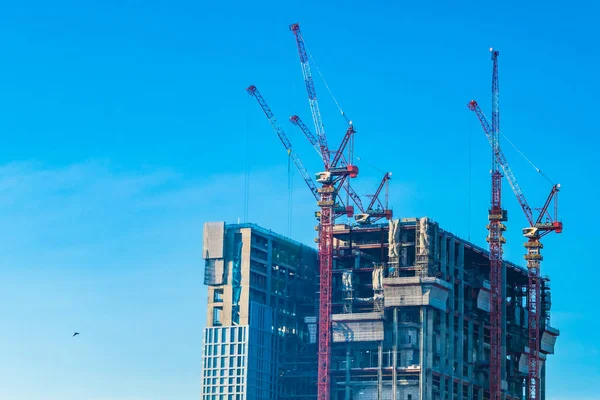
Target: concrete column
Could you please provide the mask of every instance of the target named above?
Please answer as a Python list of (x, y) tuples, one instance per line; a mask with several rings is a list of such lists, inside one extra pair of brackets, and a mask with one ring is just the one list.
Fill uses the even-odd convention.
[(447, 246), (447, 235), (445, 234), (444, 233), (441, 239), (440, 250), (440, 268), (443, 275), (443, 279), (448, 280), (449, 276), (448, 269), (448, 261), (446, 256)]
[(448, 353), (448, 366), (449, 368), (448, 375), (450, 378), (448, 384), (448, 393), (451, 400), (454, 393), (454, 388), (452, 382), (452, 378), (455, 373), (454, 367), (455, 357), (455, 350), (454, 341), (455, 337), (454, 328), (454, 320), (455, 318), (453, 309), (449, 315), (449, 335), (448, 342), (449, 340)]
[(392, 357), (392, 368), (393, 366), (392, 375), (392, 400), (397, 400), (397, 354), (398, 332), (398, 308), (393, 308), (393, 324), (392, 347), (393, 354)]
[(440, 314), (440, 373), (448, 373), (447, 360), (448, 355), (447, 352), (447, 348), (448, 344), (447, 340), (448, 320), (448, 315), (445, 311), (441, 311)]
[(419, 393), (419, 400), (431, 400), (426, 397), (426, 386), (427, 388), (426, 379), (426, 362), (425, 358), (426, 342), (426, 318), (427, 312), (426, 307), (421, 306), (420, 309), (420, 339), (419, 343), (420, 347), (420, 358), (419, 362), (420, 366)]
[[(477, 361), (480, 362), (484, 361), (485, 357), (484, 348), (484, 326), (482, 321), (478, 326), (478, 344)], [(481, 387), (479, 389), (479, 399), (483, 399), (484, 391), (483, 387), (485, 387), (487, 383), (485, 379), (485, 375), (483, 371), (479, 373), (479, 377), (478, 382)]]
[[(501, 376), (503, 381), (506, 381), (506, 339), (507, 319), (506, 304), (507, 284), (506, 286), (507, 278), (507, 272), (506, 265), (503, 261), (502, 266), (502, 298), (502, 303), (501, 310), (502, 308), (501, 325)], [(501, 399), (504, 400), (506, 399), (506, 393), (502, 391)]]
[(473, 389), (474, 389), (473, 384), (473, 365), (474, 361), (473, 359), (474, 337), (473, 339), (474, 331), (474, 324), (472, 320), (469, 320), (468, 324), (467, 351), (468, 373), (467, 377), (469, 382), (468, 389), (468, 400), (473, 400), (473, 394), (474, 396)]
[(540, 400), (545, 400), (546, 398), (545, 394), (546, 394), (545, 390), (546, 382), (546, 363), (545, 361), (540, 371)]
[(351, 346), (349, 343), (346, 347), (346, 360), (345, 381), (345, 400), (350, 400), (351, 398), (350, 376), (350, 372), (351, 352)]
[(382, 394), (382, 342), (380, 342), (378, 346), (378, 400), (382, 400), (383, 399)]
[(425, 358), (426, 362), (420, 367), (425, 371), (426, 381), (426, 395), (425, 399), (429, 400), (433, 399), (432, 375), (433, 355), (434, 351), (433, 346), (433, 327), (434, 313), (432, 309), (424, 308), (426, 312), (426, 319), (425, 334), (426, 339)]
[(267, 305), (272, 307), (272, 298), (273, 294), (272, 285), (272, 264), (273, 242), (271, 238), (268, 239), (267, 254), (267, 296), (266, 294), (267, 300)]
[[(456, 254), (458, 260), (456, 265), (456, 269), (458, 274), (458, 309), (456, 310), (459, 314), (458, 319), (458, 325), (459, 329), (458, 336), (458, 344), (459, 348), (457, 350), (458, 372), (457, 376), (462, 380), (464, 377), (464, 345), (465, 341), (464, 334), (464, 315), (465, 307), (464, 300), (464, 246), (462, 242), (458, 242), (458, 254)], [(464, 386), (461, 382), (458, 386), (458, 398), (461, 400), (463, 399)]]
[[(400, 252), (400, 257), (399, 264), (402, 268), (408, 265), (408, 249), (406, 246), (402, 246)], [(406, 232), (402, 232), (400, 237), (401, 243), (407, 243), (408, 241), (408, 235)]]
[(448, 319), (448, 333), (449, 331), (448, 340), (449, 345), (448, 348), (448, 374), (450, 378), (448, 381), (448, 393), (449, 399), (453, 399), (454, 393), (454, 386), (452, 377), (456, 376), (455, 366), (456, 356), (455, 342), (456, 334), (454, 326), (455, 318), (455, 296), (458, 296), (454, 289), (455, 252), (455, 239), (451, 237), (447, 240), (448, 252), (448, 279), (452, 288), (449, 293), (448, 304), (449, 308)]
[(449, 261), (448, 259), (449, 274), (452, 280), (454, 279), (455, 267), (456, 266), (455, 259), (455, 238), (451, 237), (449, 243), (447, 244), (451, 247), (449, 247)]

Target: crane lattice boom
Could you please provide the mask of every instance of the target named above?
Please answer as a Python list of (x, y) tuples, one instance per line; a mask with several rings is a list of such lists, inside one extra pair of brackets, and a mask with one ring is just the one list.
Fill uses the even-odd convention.
[(308, 55), (305, 46), (299, 24), (295, 23), (290, 26), (290, 29), (295, 36), (301, 64), (302, 71), (308, 96), (311, 111), (320, 147), (320, 151), (325, 162), (325, 169), (328, 170), (330, 162), (330, 152), (328, 146), (324, 127), (317, 99), (315, 87), (310, 68)]
[(316, 185), (310, 176), (297, 155), (293, 150), (291, 143), (287, 137), (287, 136), (277, 121), (274, 114), (269, 107), (265, 100), (256, 87), (253, 85), (245, 89), (250, 95), (255, 97), (260, 106), (270, 123), (273, 129), (276, 133), (287, 151), (311, 192), (317, 200), (319, 197), (318, 190)]

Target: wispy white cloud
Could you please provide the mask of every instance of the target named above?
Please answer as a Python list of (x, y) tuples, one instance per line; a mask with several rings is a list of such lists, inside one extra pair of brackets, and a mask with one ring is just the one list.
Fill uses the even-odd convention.
[[(161, 400), (197, 397), (199, 391), (200, 339), (204, 313), (201, 304), (205, 291), (202, 285), (201, 237), (203, 221), (215, 219), (231, 219), (243, 198), (243, 185), (226, 186), (227, 181), (244, 182), (243, 176), (193, 180), (182, 173), (165, 168), (126, 169), (105, 161), (92, 161), (58, 168), (28, 161), (0, 166), (0, 259), (2, 301), (0, 307), (3, 322), (13, 328), (0, 332), (0, 351), (3, 355), (3, 364), (0, 368), (0, 397), (18, 400), (51, 399)], [(83, 332), (81, 342), (67, 341), (65, 334), (75, 327)]]

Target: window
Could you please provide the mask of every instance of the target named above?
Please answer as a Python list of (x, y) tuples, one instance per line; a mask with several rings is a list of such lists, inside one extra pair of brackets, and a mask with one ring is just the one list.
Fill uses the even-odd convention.
[[(222, 308), (216, 307), (214, 308), (213, 309), (213, 325), (216, 326), (220, 326), (221, 324), (221, 320)], [(215, 336), (215, 340), (219, 340), (216, 338)], [(219, 331), (215, 331), (215, 333), (217, 332)]]
[(213, 301), (216, 302), (223, 302), (223, 289), (215, 289), (214, 292), (214, 296)]
[(407, 400), (412, 400), (412, 395), (410, 394), (407, 395)]
[(262, 261), (267, 261), (267, 254), (265, 251), (257, 250), (256, 248), (252, 248), (251, 251), (251, 257), (257, 260)]
[(268, 239), (258, 235), (257, 236), (254, 232), (251, 237), (251, 243), (256, 246), (258, 247), (262, 247), (267, 248), (268, 246)]
[(250, 263), (251, 271), (256, 271), (260, 272), (264, 274), (267, 274), (267, 266), (266, 264), (262, 262), (258, 262), (253, 260), (252, 259)]

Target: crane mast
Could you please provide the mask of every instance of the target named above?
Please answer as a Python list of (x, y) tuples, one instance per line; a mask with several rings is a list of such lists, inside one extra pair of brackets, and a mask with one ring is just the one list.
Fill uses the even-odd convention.
[(490, 274), (490, 370), (489, 374), (490, 388), (490, 400), (501, 400), (502, 364), (502, 303), (503, 277), (502, 244), (506, 241), (502, 234), (505, 229), (503, 222), (507, 220), (507, 214), (501, 204), (501, 184), (502, 174), (499, 167), (499, 163), (496, 155), (499, 153), (499, 97), (498, 74), (498, 51), (491, 49), (493, 65), (492, 90), (492, 127), (491, 131), (492, 153), (492, 162), (491, 177), (492, 181), (491, 194), (491, 205), (488, 216), (489, 222), (488, 226), (489, 234), (487, 240), (489, 244)]
[[(523, 233), (527, 240), (524, 245), (526, 249), (525, 259), (527, 264), (528, 274), (527, 302), (529, 335), (528, 336), (528, 346), (529, 350), (528, 359), (527, 400), (540, 400), (540, 315), (541, 309), (540, 298), (541, 284), (540, 265), (543, 258), (541, 254), (542, 244), (540, 239), (551, 232), (562, 233), (563, 223), (558, 221), (557, 196), (560, 189), (559, 183), (554, 185), (536, 219), (534, 219), (532, 211), (500, 147), (495, 152), (497, 162), (501, 167), (529, 223), (529, 227), (523, 229)], [(476, 101), (472, 100), (468, 105), (469, 109), (475, 112), (491, 145), (493, 146), (493, 131)], [(554, 215), (549, 214), (548, 208), (554, 200)]]

